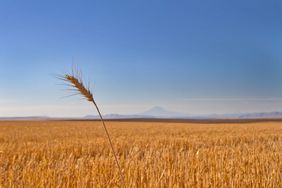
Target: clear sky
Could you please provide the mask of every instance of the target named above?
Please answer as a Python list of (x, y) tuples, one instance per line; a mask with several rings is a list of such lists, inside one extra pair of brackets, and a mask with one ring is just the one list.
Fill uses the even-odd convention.
[(94, 83), (93, 93), (103, 113), (117, 113), (128, 114), (141, 112), (153, 106), (161, 106), (170, 110), (193, 114), (227, 113), (269, 111), (282, 111), (282, 2), (278, 0), (238, 0), (234, 1), (218, 0), (115, 0), (111, 1), (103, 0), (72, 0), (50, 0), (46, 1), (30, 0), (2, 0), (0, 6), (0, 116), (50, 115), (55, 116), (79, 116), (93, 113), (91, 105), (78, 98), (61, 98), (69, 95), (54, 77), (54, 73), (62, 74), (71, 70), (72, 61), (82, 69), (86, 79)]

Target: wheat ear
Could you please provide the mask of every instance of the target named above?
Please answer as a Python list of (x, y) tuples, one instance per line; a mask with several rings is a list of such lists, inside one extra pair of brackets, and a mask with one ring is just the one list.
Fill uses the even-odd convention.
[(112, 141), (107, 128), (106, 126), (103, 118), (98, 107), (98, 106), (95, 101), (92, 93), (89, 88), (86, 88), (81, 78), (77, 78), (76, 76), (67, 74), (58, 78), (61, 79), (69, 83), (71, 87), (75, 88), (79, 93), (81, 95), (88, 101), (92, 103), (95, 107), (99, 115), (105, 131), (112, 151), (113, 152), (116, 164), (118, 167), (120, 175), (121, 180), (123, 183), (124, 185), (124, 179), (120, 164), (117, 157), (116, 153), (113, 146)]

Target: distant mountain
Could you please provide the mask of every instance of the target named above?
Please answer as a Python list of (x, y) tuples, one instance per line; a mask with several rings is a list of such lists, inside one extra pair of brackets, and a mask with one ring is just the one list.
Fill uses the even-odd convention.
[(145, 116), (152, 116), (156, 118), (184, 118), (184, 117), (188, 118), (189, 116), (186, 114), (177, 112), (169, 111), (161, 107), (157, 106), (156, 106), (142, 113), (138, 114), (138, 115)]
[[(105, 119), (155, 119), (153, 118), (162, 119), (185, 119), (190, 120), (188, 119), (201, 120), (207, 120), (212, 119), (216, 120), (233, 119), (242, 119), (240, 120), (247, 119), (245, 120), (252, 119), (277, 119), (282, 118), (282, 112), (272, 112), (250, 113), (227, 114), (220, 114), (204, 115), (198, 116), (200, 115), (189, 115), (182, 113), (170, 111), (158, 106), (155, 106), (146, 111), (142, 113), (128, 115), (114, 114), (107, 114), (103, 115), (104, 120)], [(79, 120), (83, 119), (88, 120), (94, 119), (93, 120), (101, 118), (97, 115), (88, 115), (81, 118), (79, 117), (70, 118), (66, 117), (57, 117), (57, 118), (45, 116), (40, 116), (18, 117), (0, 117), (0, 120), (4, 121), (5, 120)]]
[[(102, 116), (104, 117), (102, 118), (107, 119), (142, 119), (147, 118), (145, 119), (154, 118), (153, 116), (137, 115), (129, 115), (113, 114), (106, 114)], [(83, 119), (99, 119), (101, 118), (97, 115), (86, 115), (88, 116), (84, 116)]]
[[(158, 118), (184, 118), (184, 117), (188, 118), (189, 116), (185, 114), (176, 112), (172, 112), (165, 109), (161, 107), (157, 106), (156, 106), (142, 113), (128, 115), (114, 114), (107, 114), (103, 115), (103, 118), (106, 119), (141, 119)], [(99, 119), (99, 116), (97, 115), (88, 115), (83, 118), (85, 119)]]
[(251, 113), (247, 113), (227, 114), (219, 114), (199, 115), (189, 115), (182, 113), (169, 111), (161, 107), (157, 106), (156, 106), (138, 115), (148, 116), (152, 116), (156, 118), (167, 118), (186, 119), (265, 119), (278, 118), (282, 118), (282, 112), (267, 112)]

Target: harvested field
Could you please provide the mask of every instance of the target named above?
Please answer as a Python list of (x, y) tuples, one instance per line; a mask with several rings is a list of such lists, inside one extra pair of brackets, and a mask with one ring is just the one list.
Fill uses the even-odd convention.
[[(232, 124), (214, 124), (159, 122), (119, 122), (107, 121), (107, 125), (125, 177), (125, 187), (149, 187), (153, 188), (174, 187), (278, 187), (282, 187), (282, 123), (276, 122), (269, 123), (265, 122), (260, 123)], [(110, 187), (122, 187), (118, 171), (101, 123), (96, 121), (3, 121), (0, 124), (0, 187)]]

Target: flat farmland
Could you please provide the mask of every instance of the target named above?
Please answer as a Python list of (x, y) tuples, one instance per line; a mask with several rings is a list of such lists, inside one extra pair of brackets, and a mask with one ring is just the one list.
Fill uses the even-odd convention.
[(0, 187), (95, 187), (99, 188), (126, 187), (130, 188), (138, 187), (159, 188), (206, 187), (282, 187), (282, 123), (276, 122), (214, 124), (204, 123), (129, 121), (107, 121), (106, 124), (108, 128), (124, 174), (124, 184), (120, 179), (117, 167), (102, 125), (99, 121), (1, 121), (0, 126)]

